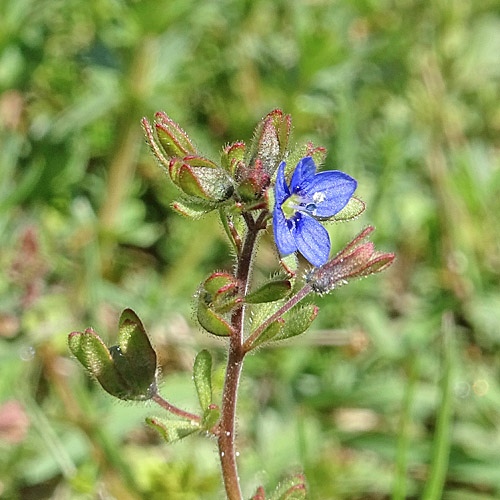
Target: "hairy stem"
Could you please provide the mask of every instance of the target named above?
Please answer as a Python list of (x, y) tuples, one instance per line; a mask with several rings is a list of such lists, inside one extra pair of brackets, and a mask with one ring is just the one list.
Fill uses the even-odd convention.
[[(222, 403), (222, 410), (218, 442), (223, 478), (227, 496), (229, 500), (242, 500), (242, 495), (240, 487), (237, 469), (234, 436), (238, 387), (245, 354), (243, 347), (245, 311), (245, 304), (241, 304), (233, 313), (231, 322), (235, 333), (231, 336)], [(249, 277), (255, 245), (259, 231), (264, 228), (266, 212), (262, 212), (256, 221), (249, 213), (243, 215), (247, 226), (247, 231), (242, 249), (238, 259), (236, 277), (238, 281), (238, 288), (241, 295), (246, 295), (249, 283)]]
[(188, 419), (192, 421), (200, 422), (201, 418), (197, 415), (185, 411), (171, 404), (158, 394), (155, 394), (152, 399), (159, 405), (166, 410), (171, 413), (183, 418)]

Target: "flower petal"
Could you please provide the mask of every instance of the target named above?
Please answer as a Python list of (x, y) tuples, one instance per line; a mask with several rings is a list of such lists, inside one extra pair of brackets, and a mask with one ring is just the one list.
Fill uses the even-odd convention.
[(334, 215), (344, 208), (356, 189), (357, 185), (357, 181), (343, 172), (334, 170), (335, 171), (327, 171), (316, 174), (313, 178), (303, 189), (304, 195), (316, 205), (314, 215), (318, 217), (330, 217)]
[(295, 193), (298, 190), (303, 189), (307, 184), (311, 182), (314, 177), (316, 170), (316, 166), (312, 157), (308, 156), (301, 159), (298, 163), (292, 177), (290, 189), (291, 193)]
[(301, 213), (297, 213), (295, 217), (296, 220), (294, 234), (294, 238), (299, 251), (310, 263), (317, 267), (326, 263), (329, 257), (330, 251), (330, 239), (327, 230), (317, 221), (308, 215)]
[(288, 187), (286, 183), (285, 174), (285, 169), (286, 163), (281, 161), (277, 174), (275, 188), (275, 201), (277, 206), (281, 206), (282, 203), (290, 196), (290, 192)]
[(297, 247), (290, 228), (289, 227), (289, 222), (285, 217), (281, 208), (276, 204), (273, 214), (273, 225), (275, 241), (280, 253), (285, 255), (297, 251)]

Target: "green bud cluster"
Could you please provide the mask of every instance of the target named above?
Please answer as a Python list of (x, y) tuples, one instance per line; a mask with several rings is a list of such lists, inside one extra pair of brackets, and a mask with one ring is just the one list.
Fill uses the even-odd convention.
[(173, 208), (182, 214), (191, 217), (196, 217), (227, 203), (232, 196), (236, 202), (254, 203), (264, 199), (273, 175), (279, 164), (286, 157), (291, 127), (291, 117), (276, 109), (264, 117), (255, 128), (253, 141), (248, 149), (244, 142), (236, 142), (223, 148), (219, 163), (206, 158), (198, 151), (185, 131), (163, 112), (156, 113), (153, 124), (143, 117), (142, 124), (149, 145), (159, 164), (181, 192), (180, 199), (173, 203)]

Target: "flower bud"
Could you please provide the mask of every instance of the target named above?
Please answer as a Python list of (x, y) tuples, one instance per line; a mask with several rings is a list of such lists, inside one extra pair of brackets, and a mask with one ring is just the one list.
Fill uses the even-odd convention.
[(209, 306), (215, 310), (223, 310), (227, 309), (228, 304), (233, 305), (236, 297), (237, 289), (237, 281), (235, 277), (227, 273), (221, 272), (215, 272), (203, 283), (201, 295), (203, 299)]
[(223, 150), (221, 156), (221, 164), (223, 168), (233, 176), (234, 176), (237, 164), (243, 161), (245, 150), (245, 142), (236, 142), (226, 146)]
[(351, 279), (367, 276), (384, 270), (391, 265), (395, 257), (393, 253), (383, 253), (375, 250), (374, 244), (371, 242), (361, 243), (375, 229), (370, 226), (364, 230), (340, 252), (331, 260), (322, 266), (315, 269), (310, 273), (307, 279), (314, 291), (320, 294), (327, 293), (347, 283)]
[(169, 163), (168, 168), (168, 172), (172, 180), (181, 190), (186, 195), (200, 201), (211, 202), (221, 202), (226, 200), (233, 194), (233, 186), (231, 180), (224, 170), (218, 167), (210, 160), (197, 156), (189, 156), (182, 158), (172, 158)]
[(149, 144), (160, 165), (168, 174), (173, 182), (188, 198), (187, 206), (190, 200), (200, 203), (217, 203), (227, 200), (232, 194), (234, 190), (231, 179), (227, 173), (213, 162), (200, 156), (189, 138), (182, 128), (163, 113), (156, 113), (155, 118), (154, 129), (145, 117), (141, 120)]
[(241, 299), (237, 297), (237, 282), (235, 277), (227, 273), (221, 272), (216, 272), (211, 275), (202, 285), (198, 295), (197, 318), (200, 324), (204, 329), (213, 334), (219, 336), (230, 336), (233, 331), (232, 327), (223, 315), (234, 307), (236, 303), (241, 302)]
[(276, 109), (264, 117), (254, 130), (254, 136), (250, 148), (246, 150), (243, 160), (233, 161), (232, 169), (238, 184), (238, 192), (245, 201), (255, 201), (261, 197), (269, 185), (273, 174), (284, 157), (288, 143), (291, 126), (291, 120), (290, 115), (283, 116), (282, 110)]
[(197, 150), (184, 130), (176, 123), (172, 120), (163, 112), (159, 112), (155, 114), (155, 126), (157, 137), (167, 156), (172, 157), (180, 157), (197, 154)]
[(251, 167), (246, 166), (243, 162), (238, 162), (236, 169), (236, 178), (241, 180), (238, 186), (238, 192), (242, 199), (246, 201), (253, 201), (259, 199), (265, 190), (270, 184), (270, 176), (264, 168), (261, 158), (257, 158), (253, 166)]
[(277, 168), (284, 157), (288, 144), (291, 127), (291, 119), (290, 115), (283, 116), (283, 112), (279, 109), (275, 109), (263, 118), (256, 127), (254, 131), (254, 138), (246, 159), (246, 163), (252, 166), (257, 158), (261, 160), (264, 170), (271, 176)]

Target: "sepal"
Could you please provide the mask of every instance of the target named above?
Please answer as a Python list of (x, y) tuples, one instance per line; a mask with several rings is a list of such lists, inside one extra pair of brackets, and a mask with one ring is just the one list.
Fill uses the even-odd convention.
[(215, 272), (202, 284), (202, 289), (199, 295), (199, 300), (204, 301), (207, 307), (218, 313), (224, 313), (230, 311), (236, 304), (241, 302), (243, 300), (237, 296), (237, 282), (235, 277), (227, 273), (221, 272)]
[(276, 281), (272, 281), (265, 284), (258, 289), (246, 295), (245, 302), (251, 304), (255, 304), (267, 302), (271, 302), (285, 298), (290, 294), (292, 286), (290, 280), (280, 280)]
[[(234, 290), (237, 282), (235, 277), (229, 273), (221, 272), (214, 272), (203, 284), (203, 288), (213, 297), (221, 298), (221, 296), (225, 298), (230, 291)], [(211, 300), (217, 300), (216, 298)]]
[(365, 203), (361, 200), (355, 197), (351, 197), (351, 198), (345, 207), (339, 212), (333, 216), (327, 219), (322, 220), (330, 221), (341, 222), (353, 220), (360, 216), (364, 211), (366, 207)]
[(110, 351), (101, 339), (91, 327), (82, 332), (73, 332), (69, 335), (68, 342), (71, 352), (93, 377), (95, 377), (105, 391), (114, 396), (121, 399), (128, 399), (129, 391), (128, 385), (117, 370)]
[(198, 301), (197, 318), (199, 323), (205, 330), (217, 336), (231, 336), (233, 332), (233, 329), (229, 323), (219, 314), (209, 308), (204, 300), (202, 298)]
[(375, 250), (375, 245), (371, 242), (363, 242), (374, 229), (371, 225), (364, 230), (331, 260), (322, 266), (314, 269), (307, 278), (314, 292), (321, 294), (327, 293), (339, 287), (348, 283), (351, 279), (363, 277), (383, 271), (391, 265), (395, 257), (394, 253), (384, 253)]
[(254, 131), (252, 143), (245, 157), (245, 162), (249, 165), (253, 165), (258, 157), (262, 162), (264, 170), (270, 175), (272, 175), (284, 157), (288, 144), (291, 128), (291, 119), (290, 115), (283, 116), (283, 112), (279, 109), (275, 109), (269, 113), (259, 122)]
[(157, 365), (157, 361), (156, 354), (151, 344), (145, 329), (141, 321), (135, 312), (131, 309), (126, 308), (122, 313), (119, 320), (119, 332), (118, 341), (121, 354), (127, 361), (130, 369), (127, 373), (128, 379), (138, 392), (146, 391), (155, 380)]
[(244, 157), (245, 151), (245, 142), (236, 142), (226, 146), (223, 150), (221, 154), (221, 165), (231, 176), (235, 175), (237, 165), (242, 162)]
[(242, 162), (238, 162), (236, 169), (236, 178), (240, 181), (238, 187), (238, 193), (243, 200), (249, 202), (254, 201), (260, 198), (270, 184), (270, 176), (264, 167), (261, 159), (257, 158), (253, 166), (249, 167)]
[(299, 474), (287, 479), (280, 484), (274, 493), (269, 500), (305, 500), (307, 496), (307, 491), (305, 483), (305, 479), (303, 475)]
[(171, 207), (179, 214), (185, 217), (197, 219), (216, 208), (197, 203), (187, 199), (185, 200), (172, 202)]
[(197, 151), (187, 134), (181, 127), (163, 112), (157, 112), (155, 115), (155, 127), (158, 139), (164, 150), (169, 157), (193, 155), (197, 154)]
[(211, 380), (212, 358), (210, 354), (207, 350), (201, 350), (195, 358), (193, 369), (193, 379), (202, 411), (204, 412), (209, 409), (209, 408), (212, 403), (212, 385)]
[(285, 155), (288, 144), (291, 126), (291, 119), (289, 115), (283, 116), (282, 110), (276, 109), (264, 117), (255, 128), (252, 141), (249, 148), (245, 150), (243, 160), (238, 160), (233, 163), (233, 170), (237, 183), (237, 191), (242, 199), (249, 202), (261, 199), (270, 184), (273, 175)]
[(202, 202), (218, 203), (227, 200), (233, 193), (234, 189), (230, 178), (224, 171), (209, 160), (198, 156), (192, 156), (181, 158), (175, 157), (170, 160), (168, 167), (168, 172), (172, 181), (184, 194)]
[(288, 176), (296, 167), (296, 166), (301, 159), (309, 156), (313, 158), (314, 162), (317, 166), (324, 164), (326, 158), (327, 152), (324, 147), (315, 147), (312, 142), (307, 142), (306, 144), (299, 147), (293, 150), (286, 158), (286, 162), (285, 175)]

